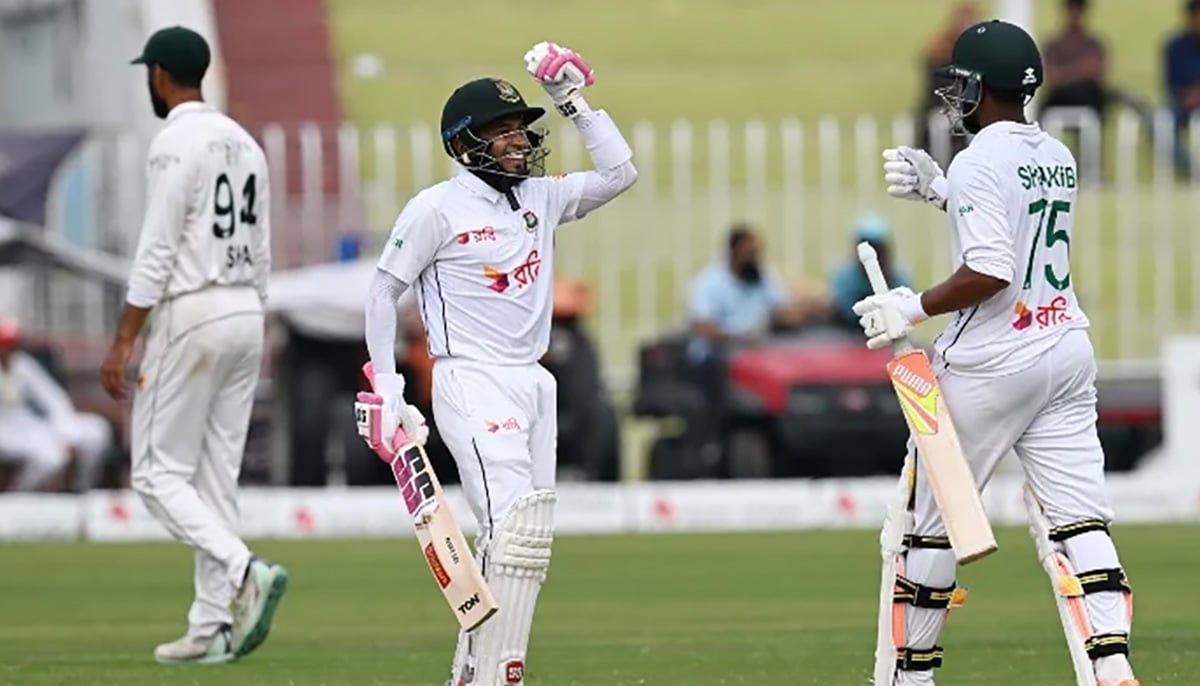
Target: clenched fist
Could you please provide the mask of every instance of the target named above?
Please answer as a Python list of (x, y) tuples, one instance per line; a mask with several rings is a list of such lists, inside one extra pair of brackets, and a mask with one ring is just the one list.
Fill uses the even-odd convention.
[(527, 71), (538, 81), (550, 96), (556, 108), (563, 116), (572, 117), (588, 109), (580, 96), (580, 91), (594, 83), (594, 73), (592, 67), (579, 55), (571, 50), (551, 42), (540, 42), (532, 47), (524, 56)]

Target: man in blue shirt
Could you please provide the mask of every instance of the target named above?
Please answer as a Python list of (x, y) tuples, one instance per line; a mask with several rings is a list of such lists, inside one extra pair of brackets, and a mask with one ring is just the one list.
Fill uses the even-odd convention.
[(700, 390), (695, 411), (685, 418), (686, 427), (684, 441), (689, 448), (682, 453), (693, 463), (675, 466), (682, 476), (704, 476), (708, 465), (715, 461), (713, 451), (718, 449), (724, 426), (728, 352), (731, 347), (763, 339), (776, 328), (799, 325), (799, 313), (789, 306), (789, 298), (783, 284), (764, 269), (761, 260), (762, 245), (757, 235), (746, 225), (737, 225), (729, 232), (727, 259), (710, 265), (693, 280), (688, 311), (691, 334), (688, 350), (693, 380)]
[(1175, 132), (1174, 159), (1177, 172), (1181, 174), (1190, 174), (1191, 165), (1185, 133), (1191, 114), (1200, 108), (1200, 0), (1188, 0), (1185, 6), (1187, 18), (1187, 27), (1168, 42), (1164, 52), (1165, 67), (1164, 72), (1168, 97), (1175, 121)]
[[(851, 258), (836, 270), (830, 280), (831, 318), (835, 324), (856, 331), (860, 330), (859, 317), (852, 310), (854, 303), (871, 295), (873, 291), (855, 251)], [(894, 264), (888, 222), (883, 216), (875, 214), (865, 214), (856, 221), (854, 235), (854, 246), (863, 241), (870, 243), (876, 250), (886, 278), (890, 287), (911, 286), (911, 277), (907, 272)]]
[(788, 296), (782, 283), (773, 275), (765, 272), (761, 263), (761, 242), (756, 234), (743, 224), (731, 229), (728, 240), (728, 260), (708, 266), (693, 282), (689, 308), (689, 317), (695, 339), (689, 351), (693, 360), (699, 361), (714, 350), (730, 343), (745, 342), (762, 338), (774, 327), (796, 323), (787, 308)]

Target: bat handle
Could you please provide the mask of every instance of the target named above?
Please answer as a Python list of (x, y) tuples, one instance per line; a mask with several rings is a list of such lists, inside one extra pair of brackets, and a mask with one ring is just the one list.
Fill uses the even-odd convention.
[(374, 391), (375, 375), (372, 361), (367, 361), (362, 368), (363, 373)]
[[(877, 253), (873, 246), (864, 241), (857, 244), (857, 253), (874, 293), (878, 295), (888, 292), (890, 289), (879, 262)], [(895, 342), (892, 349), (897, 356), (913, 351), (915, 347), (908, 339), (904, 338)]]
[(875, 294), (883, 294), (890, 290), (878, 259), (877, 253), (873, 246), (864, 241), (857, 244), (857, 254)]

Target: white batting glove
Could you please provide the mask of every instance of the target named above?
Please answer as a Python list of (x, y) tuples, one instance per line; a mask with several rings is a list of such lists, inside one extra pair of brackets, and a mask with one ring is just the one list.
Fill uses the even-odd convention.
[(594, 83), (594, 73), (592, 67), (575, 52), (551, 42), (540, 42), (532, 47), (524, 56), (527, 71), (539, 82), (549, 95), (559, 113), (566, 117), (572, 117), (589, 110), (581, 95), (581, 91)]
[(890, 148), (883, 151), (884, 165), (884, 179), (887, 186), (887, 192), (894, 197), (914, 201), (925, 201), (944, 211), (948, 194), (948, 185), (942, 169), (924, 150), (903, 146), (897, 148)]
[(393, 373), (381, 373), (375, 375), (375, 391), (382, 398), (381, 427), (381, 435), (389, 439), (395, 435), (397, 428), (402, 428), (409, 440), (421, 446), (425, 445), (429, 432), (425, 419), (419, 410), (404, 400), (405, 381), (402, 375)]
[(870, 296), (854, 304), (853, 311), (860, 316), (859, 322), (868, 338), (867, 347), (873, 350), (882, 348), (909, 335), (913, 329), (914, 325), (928, 318), (920, 302), (920, 296), (906, 287), (900, 287), (883, 294)]

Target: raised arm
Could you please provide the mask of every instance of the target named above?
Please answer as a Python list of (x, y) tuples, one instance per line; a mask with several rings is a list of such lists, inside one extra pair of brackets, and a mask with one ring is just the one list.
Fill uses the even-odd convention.
[(547, 92), (561, 115), (572, 120), (583, 139), (595, 170), (571, 173), (556, 182), (562, 206), (561, 223), (576, 220), (611, 201), (633, 185), (637, 178), (637, 171), (632, 162), (632, 150), (615, 124), (604, 110), (593, 111), (582, 96), (582, 90), (594, 82), (593, 69), (577, 53), (553, 43), (544, 42), (536, 45), (525, 55), (526, 68)]

